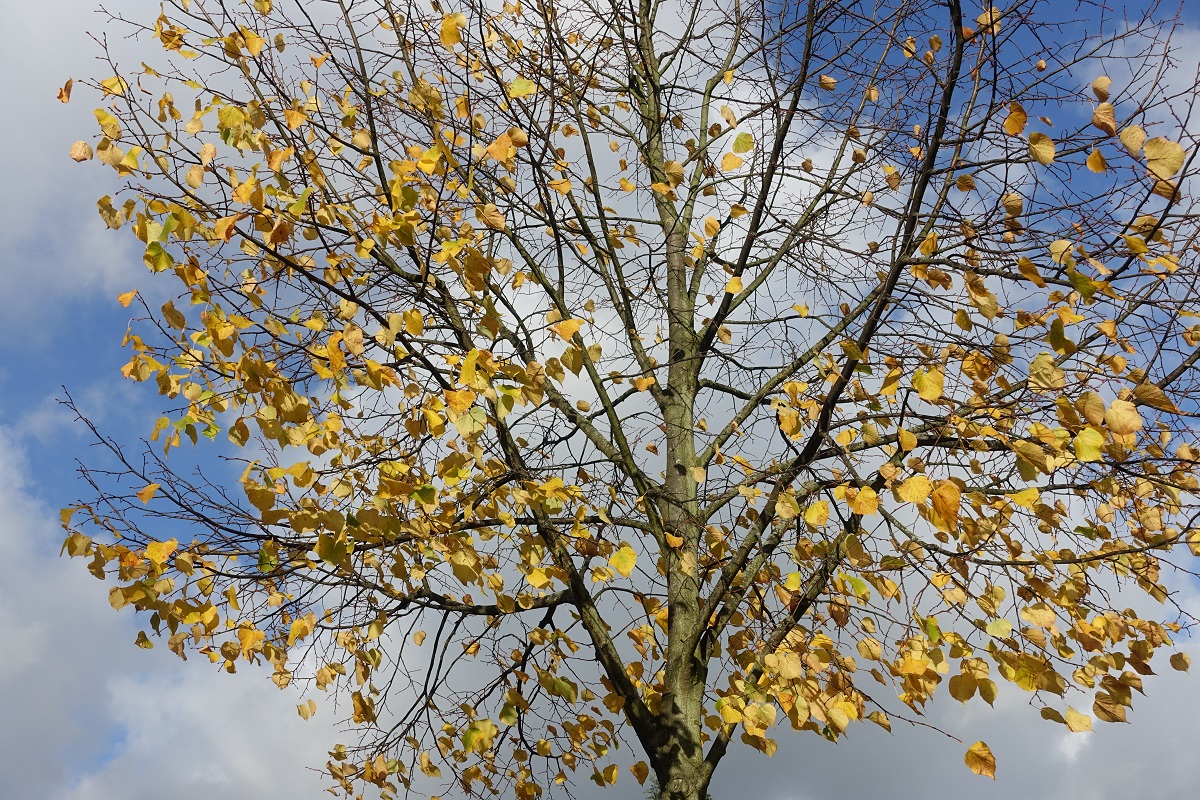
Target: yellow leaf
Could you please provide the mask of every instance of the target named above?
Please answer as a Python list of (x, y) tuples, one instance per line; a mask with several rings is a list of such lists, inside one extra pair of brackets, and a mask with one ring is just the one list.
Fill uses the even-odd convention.
[(533, 95), (537, 90), (537, 85), (531, 81), (523, 77), (518, 77), (509, 85), (507, 91), (510, 98), (515, 99), (519, 99)]
[(1100, 76), (1093, 81), (1092, 86), (1092, 90), (1099, 101), (1107, 101), (1110, 95), (1109, 91), (1112, 81), (1106, 76)]
[(644, 785), (646, 779), (649, 773), (649, 768), (645, 761), (640, 761), (630, 766), (630, 770), (640, 785)]
[(1163, 180), (1167, 180), (1176, 174), (1183, 166), (1185, 158), (1185, 151), (1181, 145), (1162, 137), (1157, 137), (1144, 143), (1144, 153), (1147, 160), (1147, 167), (1154, 175)]
[(815, 528), (820, 527), (826, 523), (829, 517), (829, 509), (827, 500), (818, 500), (806, 508), (803, 515), (805, 522), (809, 525)]
[(1037, 627), (1048, 628), (1054, 624), (1056, 620), (1056, 613), (1049, 605), (1044, 602), (1037, 602), (1021, 610), (1020, 613), (1021, 618), (1030, 624)]
[(552, 189), (557, 192), (564, 195), (570, 192), (572, 188), (572, 182), (568, 179), (563, 178), (549, 181), (547, 185)]
[(1118, 399), (1113, 401), (1106, 412), (1104, 418), (1105, 424), (1114, 434), (1122, 436), (1135, 433), (1143, 428), (1143, 422), (1135, 406), (1130, 402)]
[(1067, 726), (1070, 731), (1075, 732), (1091, 731), (1093, 727), (1090, 716), (1083, 714), (1072, 707), (1068, 707), (1065, 717), (1065, 721)]
[(974, 773), (995, 779), (996, 761), (989, 747), (983, 741), (979, 741), (970, 746), (965, 755), (964, 762)]
[(897, 495), (905, 502), (916, 503), (923, 503), (929, 496), (933, 488), (932, 482), (925, 475), (915, 475), (908, 478), (896, 488)]
[(1018, 102), (1013, 101), (1009, 106), (1009, 112), (1004, 122), (1004, 131), (1011, 136), (1018, 136), (1023, 132), (1027, 124), (1028, 116), (1022, 105)]
[(128, 307), (139, 291), (135, 289), (118, 295), (117, 299), (122, 307)]
[(634, 379), (634, 384), (638, 392), (644, 391), (654, 384), (656, 380), (653, 376), (647, 376)]
[(945, 524), (948, 530), (956, 529), (961, 499), (961, 491), (955, 482), (948, 480), (938, 482), (931, 495), (933, 509)]
[(733, 276), (728, 282), (725, 288), (725, 292), (731, 294), (736, 294), (743, 291), (743, 282), (741, 276)]
[(453, 46), (461, 42), (460, 32), (460, 28), (465, 28), (467, 24), (467, 20), (465, 15), (461, 13), (446, 14), (441, 21), (440, 36), (441, 44), (448, 49), (453, 49)]
[(113, 141), (117, 141), (121, 138), (122, 132), (118, 120), (104, 109), (98, 108), (94, 110), (94, 114), (105, 137)]
[(919, 369), (915, 372), (912, 381), (913, 388), (917, 390), (919, 397), (927, 402), (935, 402), (943, 396), (945, 374), (937, 367), (932, 367), (928, 370)]
[(624, 543), (613, 553), (608, 562), (610, 566), (624, 577), (629, 578), (636, 564), (636, 553), (630, 545)]
[(1055, 161), (1055, 144), (1051, 138), (1039, 132), (1036, 132), (1029, 135), (1029, 152), (1031, 157), (1038, 163), (1042, 165), (1048, 165)]
[(736, 170), (744, 163), (743, 159), (732, 153), (725, 153), (721, 162), (721, 169), (726, 172)]
[(178, 547), (178, 541), (173, 538), (164, 542), (153, 542), (147, 545), (146, 550), (146, 557), (154, 563), (160, 565), (166, 562), (171, 555)]
[(1190, 658), (1187, 653), (1179, 652), (1172, 655), (1169, 661), (1173, 669), (1180, 671), (1188, 671), (1190, 664)]
[(818, 81), (819, 87), (824, 90), (831, 91), (836, 88), (837, 80), (827, 75), (820, 75)]
[(626, 192), (633, 192), (636, 188), (635, 184), (624, 178), (619, 179), (619, 185), (622, 190)]
[(1107, 171), (1107, 163), (1105, 158), (1099, 149), (1094, 149), (1089, 156), (1086, 162), (1088, 169), (1095, 173), (1103, 173)]
[(1021, 507), (1029, 509), (1033, 509), (1039, 501), (1040, 493), (1036, 487), (1029, 487), (1027, 488), (1007, 495), (1015, 504)]
[(851, 507), (851, 512), (855, 514), (864, 516), (877, 514), (879, 505), (878, 496), (875, 490), (869, 486), (860, 488)]
[(704, 233), (707, 238), (715, 237), (720, 232), (720, 222), (715, 217), (709, 216), (704, 219)]
[(1104, 102), (1097, 106), (1093, 113), (1092, 120), (1092, 125), (1110, 136), (1117, 134), (1116, 133), (1115, 107), (1110, 103)]
[(782, 494), (776, 499), (775, 510), (776, 516), (784, 521), (794, 519), (801, 514), (799, 506), (794, 496), (789, 494)]
[(1076, 457), (1081, 461), (1088, 462), (1098, 461), (1102, 459), (1102, 449), (1105, 442), (1104, 435), (1093, 427), (1086, 427), (1074, 439), (1073, 446)]
[(118, 76), (114, 76), (100, 81), (104, 95), (122, 96), (128, 90), (128, 85), (126, 81)]
[(148, 504), (160, 487), (160, 484), (156, 483), (151, 483), (136, 493), (136, 495), (144, 504)]
[(584, 323), (584, 320), (574, 319), (567, 319), (550, 326), (550, 329), (558, 336), (564, 340), (570, 340), (578, 331)]
[(918, 443), (917, 437), (910, 431), (906, 429), (900, 429), (898, 432), (898, 442), (903, 450), (907, 452), (911, 451), (917, 447)]
[(1143, 129), (1139, 126), (1133, 125), (1122, 130), (1119, 137), (1122, 144), (1130, 154), (1136, 157), (1140, 154), (1143, 145), (1146, 139), (1146, 135)]

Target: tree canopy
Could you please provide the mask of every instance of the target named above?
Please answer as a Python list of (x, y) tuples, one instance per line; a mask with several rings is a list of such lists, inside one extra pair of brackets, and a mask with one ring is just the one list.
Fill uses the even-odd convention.
[[(952, 0), (568, 0), (564, 3), (177, 0), (155, 20), (111, 19), (105, 31), (145, 41), (144, 62), (96, 80), (98, 133), (70, 154), (115, 169), (114, 194), (98, 201), (102, 218), (144, 242), (148, 287), (119, 298), (138, 313), (127, 334), (125, 377), (157, 387), (164, 412), (144, 444), (95, 435), (111, 452), (83, 469), (90, 494), (65, 512), (66, 548), (148, 622), (137, 644), (199, 654), (232, 673), (241, 662), (270, 664), (278, 685), (301, 684), (306, 719), (329, 692), (358, 732), (333, 750), (327, 771), (347, 793), (457, 792), (521, 798), (559, 796), (578, 780), (655, 782), (665, 800), (698, 800), (731, 746), (771, 752), (792, 729), (836, 740), (853, 723), (916, 720), (934, 695), (991, 704), (1000, 691), (1031, 694), (1043, 717), (1075, 731), (1122, 720), (1152, 663), (1187, 669), (1185, 653), (1167, 655), (1191, 620), (1173, 604), (1168, 571), (1190, 574), (1189, 550), (1200, 553), (1196, 429), (1200, 343), (1196, 218), (1188, 194), (1196, 148), (1188, 129), (1196, 86), (1168, 78), (1171, 20), (1025, 0), (983, 8)], [(995, 774), (992, 751), (978, 741), (964, 755), (973, 772)]]

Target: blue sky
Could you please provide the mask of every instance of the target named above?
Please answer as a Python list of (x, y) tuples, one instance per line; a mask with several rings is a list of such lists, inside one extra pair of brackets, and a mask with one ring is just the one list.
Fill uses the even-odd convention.
[[(0, 36), (1, 98), (8, 113), (0, 134), (7, 191), (0, 195), (0, 322), (7, 334), (0, 339), (0, 700), (0, 793), (15, 800), (181, 798), (221, 795), (228, 800), (283, 796), (296, 800), (320, 797), (324, 783), (304, 766), (319, 766), (336, 737), (328, 709), (306, 724), (294, 712), (298, 698), (250, 671), (227, 677), (195, 658), (183, 664), (160, 648), (148, 653), (131, 646), (137, 629), (129, 612), (118, 614), (108, 607), (105, 587), (77, 565), (59, 559), (58, 509), (80, 494), (73, 463), (88, 452), (85, 432), (57, 402), (64, 384), (87, 412), (119, 439), (145, 435), (155, 415), (155, 395), (120, 379), (121, 336), (130, 315), (115, 302), (118, 293), (150, 285), (129, 233), (107, 233), (95, 211), (95, 199), (113, 189), (96, 163), (76, 165), (66, 157), (70, 143), (91, 133), (93, 100), (83, 88), (68, 106), (54, 101), (55, 92), (67, 78), (99, 74), (98, 48), (84, 33), (102, 26), (90, 2), (8, 3)], [(872, 792), (903, 800), (939, 793), (969, 792), (979, 798), (1029, 797), (1103, 800), (1137, 794), (1185, 795), (1200, 782), (1194, 744), (1200, 737), (1200, 667), (1192, 677), (1173, 674), (1146, 681), (1150, 696), (1134, 707), (1131, 726), (1104, 726), (1092, 735), (1071, 735), (1039, 718), (1023, 696), (1003, 692), (995, 711), (943, 701), (927, 721), (967, 741), (987, 740), (1001, 761), (997, 784), (972, 776), (961, 764), (962, 745), (938, 733), (897, 724), (895, 736), (864, 725), (836, 747), (814, 737), (781, 736), (780, 751), (771, 762), (740, 752), (724, 764), (712, 789), (716, 800), (752, 793), (763, 798), (821, 799)], [(1200, 51), (1200, 4), (1191, 5), (1185, 16), (1198, 25), (1186, 34), (1188, 59)], [(157, 6), (143, 0), (118, 0), (121, 12), (152, 20)], [(1200, 613), (1200, 597), (1191, 594), (1188, 605)]]

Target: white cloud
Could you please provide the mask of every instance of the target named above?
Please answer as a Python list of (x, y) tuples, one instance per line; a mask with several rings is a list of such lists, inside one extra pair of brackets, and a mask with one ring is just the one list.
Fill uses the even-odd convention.
[(132, 646), (135, 629), (130, 615), (113, 612), (106, 601), (106, 587), (86, 573), (83, 564), (56, 557), (61, 536), (55, 512), (31, 498), (22, 451), (11, 431), (0, 428), (0, 643), (0, 705), (5, 723), (0, 726), (0, 794), (13, 799), (134, 800), (167, 796), (184, 800), (212, 797), (213, 791), (230, 800), (270, 797), (317, 798), (326, 783), (304, 767), (320, 767), (336, 737), (328, 705), (308, 724), (297, 717), (295, 692), (277, 690), (263, 672), (228, 676), (194, 657), (185, 665), (162, 648), (147, 653)]

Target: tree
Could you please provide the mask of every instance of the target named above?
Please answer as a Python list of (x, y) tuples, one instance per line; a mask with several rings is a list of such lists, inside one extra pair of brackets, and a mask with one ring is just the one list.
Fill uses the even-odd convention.
[[(100, 82), (98, 159), (119, 173), (124, 199), (101, 198), (100, 214), (141, 238), (156, 288), (173, 275), (179, 294), (160, 306), (152, 291), (121, 296), (144, 312), (127, 335), (129, 379), (152, 383), (169, 402), (145, 446), (97, 435), (115, 460), (84, 469), (90, 496), (65, 513), (68, 551), (150, 621), (138, 644), (197, 651), (232, 673), (241, 660), (272, 665), (275, 682), (340, 693), (362, 737), (334, 749), (328, 772), (349, 793), (371, 783), (388, 797), (422, 779), (469, 793), (556, 796), (579, 777), (618, 782), (617, 742), (638, 747), (637, 782), (654, 774), (664, 800), (697, 800), (735, 742), (770, 753), (787, 727), (836, 740), (852, 722), (913, 719), (937, 691), (990, 703), (1007, 682), (1072, 731), (1121, 720), (1154, 655), (1188, 624), (1163, 575), (1200, 547), (1196, 497), (1197, 219), (1185, 197), (1196, 149), (1187, 129), (1195, 87), (1172, 92), (1164, 78), (1171, 27), (1084, 3), (1076, 20), (1033, 0), (968, 9), (959, 1), (451, 3), (179, 0), (151, 24), (111, 20), (166, 51)], [(242, 463), (229, 475), (208, 460), (204, 476), (179, 467), (204, 449)], [(982, 741), (965, 754), (972, 771), (992, 776), (996, 762)]]

